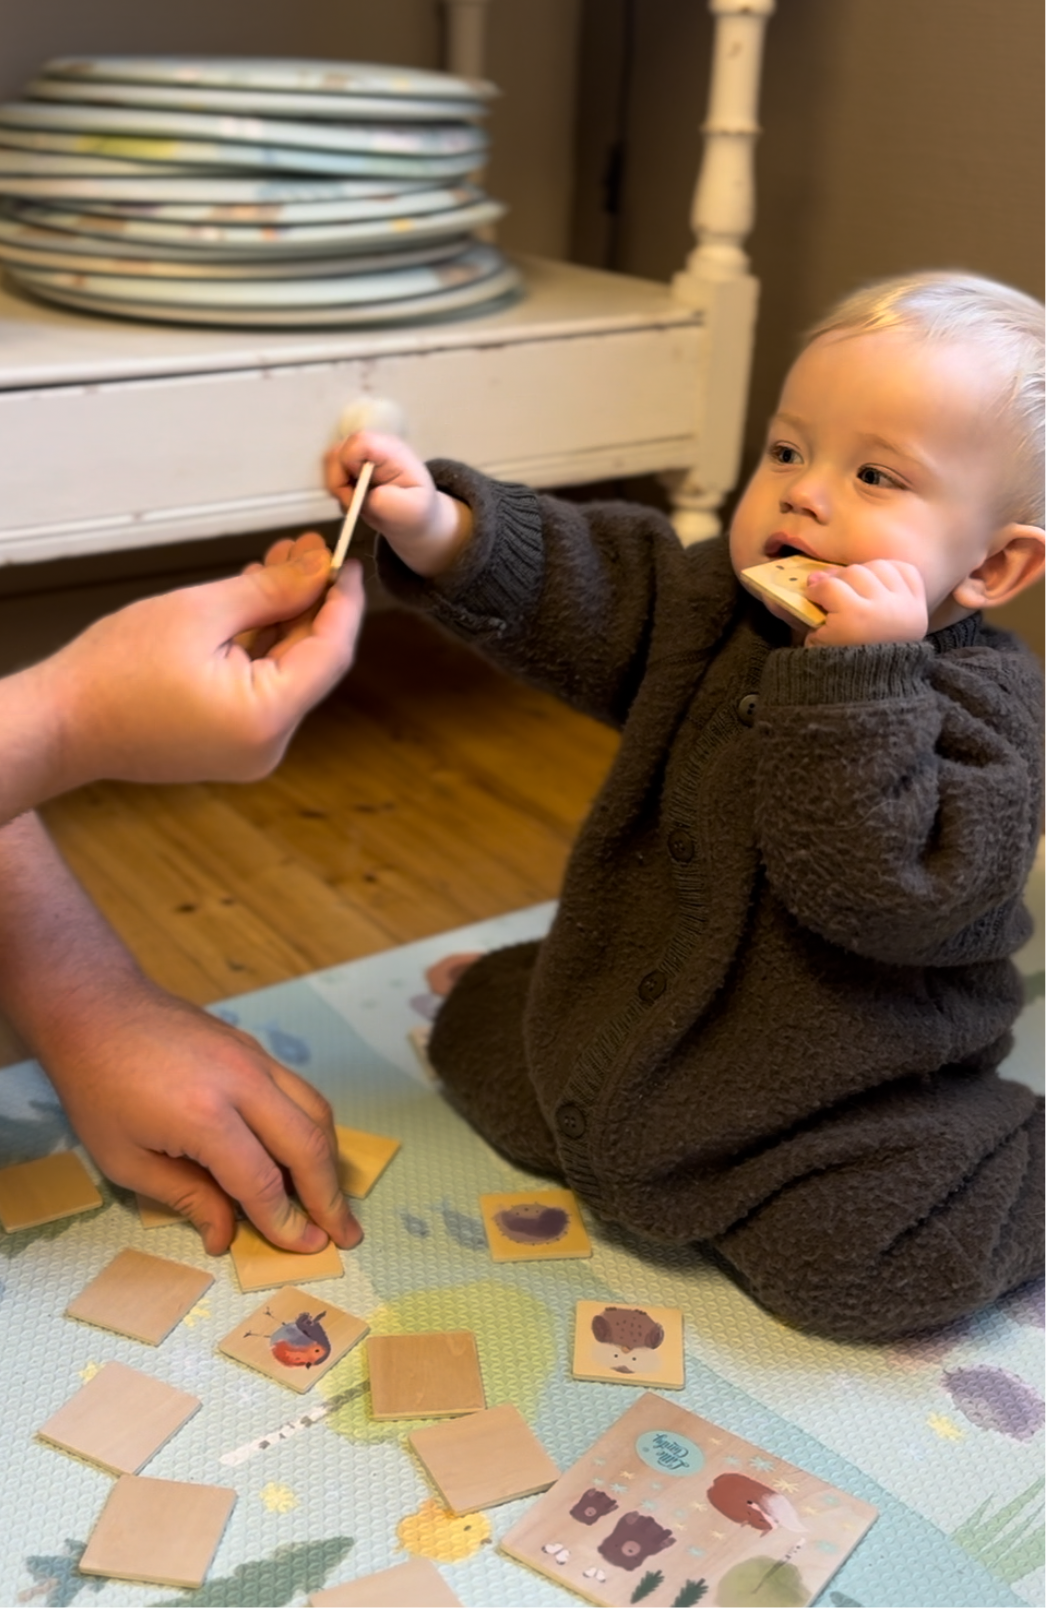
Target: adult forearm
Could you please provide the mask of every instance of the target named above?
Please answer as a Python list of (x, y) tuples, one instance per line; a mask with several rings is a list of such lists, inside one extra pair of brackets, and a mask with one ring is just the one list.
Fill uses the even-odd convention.
[(2, 713), (2, 755), (0, 759), (0, 825), (71, 786), (77, 785), (81, 778), (63, 775), (65, 759), (59, 715), (50, 678), (49, 665), (46, 661), (0, 681), (0, 709)]
[(123, 982), (141, 976), (133, 958), (72, 875), (35, 814), (25, 814), (0, 827), (0, 1007), (33, 1049), (45, 1059), (48, 1047), (76, 1028), (74, 1023), (89, 1009), (95, 1017), (107, 998), (116, 1007)]

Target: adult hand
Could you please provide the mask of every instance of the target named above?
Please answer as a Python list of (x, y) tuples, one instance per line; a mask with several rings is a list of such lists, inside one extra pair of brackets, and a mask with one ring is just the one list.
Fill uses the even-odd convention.
[[(144, 600), (101, 620), (33, 671), (36, 692), (55, 713), (58, 772), (52, 792), (97, 777), (138, 781), (255, 780), (276, 766), (303, 714), (332, 688), (350, 666), (365, 603), (359, 565), (347, 564), (325, 597), (330, 556), (320, 536), (310, 534), (289, 545), (282, 562), (253, 566), (240, 576)], [(265, 655), (244, 644), (243, 634), (269, 630)]]
[[(318, 1091), (271, 1057), (251, 1037), (145, 981), (125, 976), (106, 1007), (93, 998), (88, 1022), (77, 1022), (75, 1010), (59, 1037), (41, 1046), (43, 1059), (73, 1127), (103, 1173), (113, 1181), (171, 1205), (196, 1226), (210, 1255), (225, 1252), (234, 1232), (237, 1202), (268, 1241), (291, 1251), (321, 1250), (329, 1238), (346, 1250), (361, 1240), (363, 1231), (348, 1208), (338, 1182), (335, 1139), (330, 1108)], [(288, 1195), (284, 1169), (291, 1178), (300, 1206)]]

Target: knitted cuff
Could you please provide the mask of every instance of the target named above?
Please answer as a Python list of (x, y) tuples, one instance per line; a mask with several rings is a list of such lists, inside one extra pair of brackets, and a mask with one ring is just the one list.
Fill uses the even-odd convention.
[(420, 577), (405, 565), (382, 538), (375, 548), (380, 581), (393, 596), (410, 606), (427, 610), (457, 631), (476, 635), (499, 634), (533, 605), (542, 582), (543, 552), (540, 508), (535, 493), (527, 487), (493, 481), (466, 466), (447, 460), (435, 460), (428, 465), (438, 489), (468, 505), (473, 515), (473, 537), (452, 567), (437, 578)]
[(783, 648), (769, 654), (762, 676), (759, 697), (760, 706), (856, 704), (916, 697), (925, 690), (927, 669), (933, 656), (933, 648), (927, 641), (819, 648)]

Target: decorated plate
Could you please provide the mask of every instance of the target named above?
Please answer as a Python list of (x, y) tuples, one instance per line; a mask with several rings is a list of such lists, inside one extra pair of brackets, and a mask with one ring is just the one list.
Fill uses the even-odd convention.
[[(384, 189), (374, 195), (230, 204), (168, 202), (161, 199), (145, 201), (122, 201), (115, 199), (79, 202), (77, 214), (64, 214), (77, 220), (73, 227), (86, 227), (89, 214), (102, 214), (105, 218), (193, 224), (266, 226), (290, 223), (355, 222), (411, 217), (478, 204), (488, 199), (482, 190), (472, 185), (416, 188), (406, 193)], [(16, 210), (25, 215), (40, 213), (39, 223), (46, 224), (55, 208), (30, 202), (18, 204)]]
[[(80, 206), (155, 202), (211, 206), (261, 205), (423, 193), (433, 188), (425, 179), (278, 179), (268, 175), (212, 174), (177, 166), (14, 152), (3, 149), (0, 134), (0, 193), (12, 196), (74, 201)], [(82, 176), (96, 167), (105, 168), (97, 177)], [(7, 158), (11, 158), (12, 174), (6, 173)]]
[(103, 134), (228, 143), (382, 155), (440, 157), (485, 152), (489, 140), (483, 130), (470, 123), (423, 126), (393, 123), (351, 123), (299, 122), (286, 119), (116, 107), (107, 105), (87, 106), (28, 101), (0, 103), (0, 126), (71, 134)]
[(498, 219), (506, 210), (499, 202), (483, 201), (467, 206), (407, 218), (393, 217), (342, 223), (247, 225), (181, 224), (68, 212), (36, 206), (14, 208), (15, 216), (8, 224), (6, 238), (14, 239), (13, 229), (21, 227), (52, 241), (51, 249), (101, 250), (103, 240), (106, 248), (122, 256), (128, 249), (148, 255), (157, 252), (193, 259), (259, 255), (279, 256), (339, 250), (346, 253), (383, 243), (390, 247), (467, 234)]
[(326, 95), (275, 90), (158, 85), (40, 77), (26, 86), (25, 95), (37, 99), (82, 104), (106, 104), (240, 115), (261, 115), (349, 121), (445, 122), (472, 118), (486, 113), (486, 104), (481, 98), (454, 99), (369, 96), (360, 94)]
[(520, 294), (520, 275), (510, 264), (483, 280), (417, 297), (381, 304), (273, 309), (195, 308), (158, 304), (148, 307), (118, 298), (102, 299), (63, 286), (39, 284), (15, 269), (10, 271), (18, 283), (41, 297), (79, 311), (157, 322), (240, 327), (290, 328), (317, 327), (356, 328), (438, 322), (466, 312), (480, 313), (497, 310)]
[(82, 273), (17, 265), (14, 271), (18, 280), (40, 290), (66, 290), (102, 302), (115, 296), (125, 303), (146, 308), (151, 304), (180, 305), (190, 308), (225, 308), (256, 309), (342, 307), (352, 304), (375, 304), (431, 295), (485, 279), (504, 267), (504, 259), (498, 250), (485, 245), (472, 245), (451, 261), (432, 267), (399, 267), (380, 272), (268, 281), (249, 279), (199, 281), (167, 279), (160, 281), (150, 275)]
[[(12, 238), (7, 224), (0, 220), (0, 263), (28, 268), (57, 269), (67, 273), (208, 281), (294, 279), (377, 273), (392, 269), (435, 265), (460, 255), (470, 242), (465, 238), (425, 243), (403, 249), (353, 255), (227, 262), (166, 258), (141, 254), (115, 244), (108, 255), (92, 251), (69, 236), (56, 236), (47, 231), (32, 231), (34, 238)], [(56, 239), (66, 243), (57, 250), (46, 242)]]
[[(75, 180), (94, 194), (93, 179), (125, 176), (129, 178), (143, 173), (142, 164), (137, 161), (102, 156), (44, 152), (6, 147), (0, 129), (0, 190), (8, 191), (8, 180), (13, 179), (21, 183), (28, 183)], [(194, 170), (184, 165), (157, 163), (149, 168), (150, 181), (141, 188), (154, 191), (153, 174), (190, 176)]]
[(63, 57), (46, 62), (43, 71), (49, 77), (206, 86), (415, 98), (490, 99), (499, 93), (492, 84), (435, 71), (387, 65), (322, 60), (203, 57), (196, 58), (119, 56), (115, 57)]
[(240, 169), (367, 177), (442, 179), (463, 177), (477, 168), (476, 152), (438, 156), (403, 156), (369, 153), (356, 153), (231, 142), (162, 139), (124, 135), (60, 133), (3, 126), (0, 113), (0, 139), (4, 146), (60, 154), (132, 158), (143, 164), (160, 163), (210, 167), (232, 172)]

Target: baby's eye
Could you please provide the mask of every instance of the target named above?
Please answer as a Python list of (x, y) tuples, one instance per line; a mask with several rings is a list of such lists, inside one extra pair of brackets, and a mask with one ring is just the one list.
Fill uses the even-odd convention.
[(877, 487), (899, 487), (899, 481), (885, 470), (869, 465), (864, 465), (857, 472), (858, 480), (867, 485)]
[(768, 446), (767, 454), (771, 461), (784, 465), (791, 465), (800, 462), (800, 454), (794, 446), (783, 442), (773, 442)]

